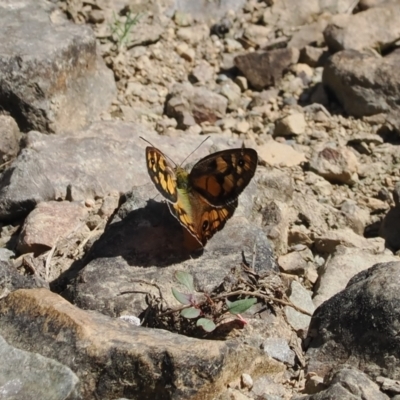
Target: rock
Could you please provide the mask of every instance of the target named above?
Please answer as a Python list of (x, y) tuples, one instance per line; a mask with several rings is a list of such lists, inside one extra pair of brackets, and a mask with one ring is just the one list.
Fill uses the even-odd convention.
[[(50, 136), (34, 132), (28, 133), (28, 144), (11, 166), (1, 177), (0, 204), (0, 218), (8, 219), (26, 215), (41, 201), (69, 198), (73, 200), (84, 200), (90, 197), (103, 197), (108, 193), (114, 190), (121, 192), (129, 190), (133, 186), (132, 173), (139, 185), (147, 182), (147, 174), (144, 158), (144, 145), (138, 136), (155, 137), (155, 132), (151, 133), (143, 127), (133, 124), (106, 122), (100, 122), (93, 125), (86, 130), (61, 136)], [(132, 165), (132, 160), (142, 158), (143, 163)]]
[(202, 20), (206, 21), (210, 20), (214, 20), (222, 17), (229, 12), (235, 12), (240, 10), (245, 4), (245, 0), (235, 0), (223, 1), (216, 3), (203, 2), (199, 2), (196, 0), (177, 0), (172, 3), (176, 9), (182, 12), (190, 14), (198, 20)]
[(273, 3), (271, 7), (267, 8), (263, 16), (263, 24), (276, 26), (275, 25), (281, 28), (285, 28), (288, 26), (301, 26), (308, 22), (312, 15), (318, 15), (321, 11), (320, 5), (318, 1), (309, 1), (301, 0), (300, 2), (295, 0), (289, 0), (289, 2), (285, 3), (278, 1)]
[(323, 177), (333, 183), (342, 183), (350, 185), (354, 184), (357, 180), (358, 162), (357, 158), (353, 152), (349, 149), (344, 147), (342, 148), (336, 149), (329, 147), (327, 147), (314, 155), (310, 162), (310, 169)]
[(261, 159), (269, 165), (274, 166), (284, 166), (289, 167), (293, 166), (298, 165), (306, 161), (305, 155), (297, 151), (291, 146), (271, 140), (266, 144), (259, 146), (258, 149), (259, 158)]
[(313, 241), (310, 236), (310, 231), (303, 225), (299, 225), (301, 226), (295, 226), (290, 229), (288, 233), (288, 245), (291, 246), (296, 245), (300, 245), (311, 246), (313, 242)]
[(268, 43), (270, 35), (272, 34), (272, 27), (270, 26), (265, 26), (253, 24), (249, 24), (245, 29), (244, 31), (244, 35), (243, 36), (249, 41), (257, 47), (262, 47), (266, 45)]
[(383, 58), (349, 50), (340, 52), (332, 56), (328, 61), (323, 72), (323, 82), (336, 97), (347, 113), (357, 117), (369, 116), (384, 113), (387, 115), (394, 115), (393, 123), (398, 127), (400, 127), (399, 119), (395, 116), (399, 113), (399, 106), (393, 99), (397, 96), (396, 91), (399, 86), (400, 76), (400, 72), (394, 67), (399, 64), (400, 56), (400, 52), (394, 52), (388, 56)]
[(282, 118), (276, 123), (275, 127), (274, 136), (286, 136), (299, 135), (305, 133), (306, 126), (307, 126), (305, 118), (303, 113), (295, 113)]
[(278, 255), (287, 253), (288, 247), (287, 239), (289, 224), (289, 207), (284, 203), (277, 201), (272, 201), (261, 209), (262, 219), (262, 228), (267, 237), (274, 245), (275, 254)]
[(250, 128), (250, 124), (246, 121), (244, 120), (242, 121), (238, 121), (238, 122), (235, 127), (235, 131), (239, 133), (246, 133), (248, 132)]
[(177, 25), (181, 27), (186, 27), (192, 25), (193, 21), (193, 19), (192, 15), (176, 10), (174, 16), (174, 21), (176, 24)]
[(385, 238), (385, 246), (391, 249), (396, 252), (400, 249), (400, 230), (399, 226), (400, 216), (400, 207), (394, 207), (388, 211), (384, 218), (380, 227), (379, 232), (380, 237)]
[(214, 76), (214, 69), (207, 61), (203, 60), (201, 60), (192, 71), (190, 78), (195, 83), (199, 83), (203, 84), (212, 81), (212, 80)]
[(238, 85), (242, 92), (248, 89), (248, 83), (246, 78), (241, 76), (237, 76), (234, 80), (234, 82)]
[(32, 252), (37, 255), (52, 248), (59, 241), (65, 239), (70, 236), (75, 232), (83, 225), (88, 213), (87, 209), (81, 204), (64, 201), (62, 202), (51, 201), (49, 202), (41, 202), (36, 207), (29, 215), (25, 221), (19, 237), (18, 250), (21, 254)]
[(39, 354), (21, 350), (11, 346), (0, 336), (0, 355), (3, 360), (8, 360), (0, 364), (0, 381), (1, 395), (2, 399), (7, 400), (17, 399), (22, 400), (27, 400), (35, 398), (43, 400), (79, 400), (78, 391), (79, 381), (77, 376), (67, 367), (52, 359), (44, 357)]
[(325, 384), (328, 388), (312, 395), (299, 398), (296, 400), (328, 400), (332, 399), (351, 400), (389, 400), (389, 397), (380, 391), (378, 385), (369, 379), (367, 375), (354, 368), (345, 368), (340, 369), (329, 376)]
[(252, 400), (252, 398), (247, 396), (240, 391), (238, 390), (229, 388), (229, 389), (222, 394), (218, 398), (218, 400)]
[(321, 48), (318, 48), (310, 46), (306, 46), (301, 50), (300, 55), (299, 62), (304, 63), (310, 66), (311, 67), (315, 68), (319, 66), (324, 66), (329, 57), (330, 54), (325, 50)]
[(48, 288), (48, 283), (43, 280), (37, 275), (32, 275), (24, 276), (18, 273), (16, 268), (12, 264), (9, 260), (5, 261), (1, 260), (0, 263), (0, 299), (6, 297), (10, 293), (18, 289), (27, 288)]
[[(22, 350), (29, 349), (46, 357), (50, 356), (72, 369), (80, 379), (79, 398), (90, 398), (115, 399), (123, 395), (129, 398), (181, 398), (190, 399), (200, 395), (205, 399), (210, 399), (223, 390), (227, 381), (233, 380), (237, 373), (250, 372), (262, 368), (277, 368), (276, 362), (264, 356), (261, 350), (240, 343), (195, 339), (161, 330), (138, 327), (120, 319), (116, 319), (91, 311), (80, 310), (59, 296), (44, 289), (26, 290), (22, 289), (11, 294), (0, 301), (0, 333), (10, 345), (15, 346)], [(230, 366), (238, 357), (241, 361), (239, 370), (233, 371)], [(140, 373), (134, 371), (131, 366), (136, 366)], [(123, 381), (118, 378), (125, 375)]]
[(95, 10), (91, 10), (88, 16), (88, 19), (90, 23), (96, 24), (104, 22), (105, 18), (104, 13), (102, 10), (98, 10), (94, 9)]
[(364, 249), (350, 248), (339, 246), (336, 251), (324, 266), (319, 271), (320, 278), (314, 293), (313, 303), (318, 306), (345, 288), (351, 278), (362, 271), (366, 270), (376, 263), (383, 262), (397, 261), (398, 257), (392, 255), (381, 253), (374, 254), (371, 250)]
[[(224, 41), (225, 49), (226, 53), (237, 53), (243, 51), (243, 47), (241, 43), (235, 39), (227, 38)], [(233, 63), (232, 61), (232, 65), (233, 67)], [(225, 54), (224, 54), (225, 56), (227, 55)]]
[(291, 49), (285, 49), (273, 50), (266, 52), (255, 53), (250, 53), (238, 56), (234, 58), (235, 65), (246, 78), (250, 84), (255, 90), (260, 90), (273, 85), (277, 85), (280, 81), (285, 70), (291, 65), (297, 63), (299, 56), (299, 51), (293, 48)]
[(19, 143), (21, 138), (21, 134), (17, 125), (14, 119), (9, 116), (5, 115), (0, 115), (0, 163), (4, 163), (9, 161), (13, 159), (18, 154), (20, 147)]
[(188, 83), (184, 84), (176, 84), (173, 88), (166, 106), (166, 112), (169, 117), (176, 118), (178, 122), (178, 128), (183, 129), (195, 124), (199, 124), (206, 121), (212, 124), (225, 116), (228, 100), (224, 97), (209, 90), (203, 87), (194, 87)]
[[(60, 136), (43, 135), (37, 132), (29, 132), (28, 137), (28, 144), (11, 166), (2, 176), (0, 180), (0, 218), (9, 219), (27, 215), (39, 202), (57, 199), (66, 199), (74, 201), (85, 201), (90, 198), (101, 198), (115, 191), (122, 193), (129, 191), (132, 187), (150, 183), (144, 156), (146, 143), (139, 138), (144, 137), (162, 149), (159, 135), (139, 124), (116, 122), (99, 122), (92, 125), (86, 130)], [(164, 150), (171, 158), (182, 161), (182, 154), (188, 154), (194, 150), (193, 137), (182, 136), (177, 147), (175, 138), (163, 138)], [(200, 158), (208, 154), (212, 145), (220, 146), (221, 150), (229, 147), (225, 136), (214, 135), (212, 140), (208, 140), (195, 154)], [(242, 142), (238, 140), (231, 145), (240, 147)], [(201, 141), (196, 135), (199, 145)]]
[(398, 22), (400, 15), (399, 5), (394, 3), (381, 7), (372, 8), (368, 10), (354, 14), (342, 14), (333, 16), (330, 22), (324, 32), (325, 41), (332, 53), (344, 50), (356, 50), (361, 51), (366, 49), (373, 48), (380, 53), (385, 52), (400, 35), (400, 28)]
[(392, 399), (398, 400), (398, 399), (400, 391), (400, 386), (399, 381), (397, 381), (390, 379), (382, 377), (378, 377), (375, 381), (381, 386), (381, 390), (386, 392), (395, 393), (397, 394), (393, 397), (390, 398)]
[(196, 26), (179, 28), (176, 34), (178, 38), (187, 42), (191, 44), (191, 45), (195, 45), (201, 42), (206, 39), (206, 38), (209, 34), (209, 29), (207, 25), (198, 25)]
[(384, 6), (390, 4), (395, 3), (399, 0), (360, 0), (358, 7), (361, 9), (359, 10), (365, 10), (370, 8)]
[(164, 27), (157, 23), (147, 23), (140, 21), (136, 24), (134, 24), (130, 30), (129, 38), (126, 44), (127, 49), (137, 46), (147, 46), (151, 44), (155, 43), (159, 41), (161, 36), (164, 32)]
[[(321, 304), (315, 312), (311, 322), (309, 331), (312, 338), (307, 353), (310, 360), (308, 371), (324, 376), (334, 368), (345, 363), (359, 368), (373, 378), (381, 375), (398, 380), (400, 376), (399, 341), (396, 328), (399, 321), (400, 261), (377, 264), (353, 277), (343, 291)], [(374, 345), (370, 346), (372, 338)]]
[(241, 90), (239, 86), (231, 80), (226, 80), (221, 86), (220, 90), (220, 94), (228, 99), (228, 108), (232, 110), (233, 108), (233, 110), (237, 109), (238, 106), (241, 99)]
[(244, 373), (241, 377), (241, 382), (242, 386), (246, 388), (251, 389), (253, 385), (253, 381), (252, 377), (248, 374)]
[(253, 387), (250, 393), (253, 399), (256, 398), (263, 397), (269, 400), (279, 400), (289, 396), (289, 393), (285, 390), (284, 386), (274, 381), (273, 377), (267, 376), (264, 375), (254, 381)]
[(376, 243), (369, 240), (355, 233), (348, 228), (343, 228), (345, 229), (340, 229), (328, 231), (323, 234), (316, 237), (314, 241), (315, 250), (319, 253), (327, 254), (331, 254), (335, 252), (338, 246), (352, 247), (366, 250), (370, 250), (371, 252), (379, 250), (376, 247)]
[(309, 313), (310, 315), (304, 314), (289, 306), (285, 306), (285, 313), (288, 323), (292, 326), (294, 330), (298, 332), (302, 332), (307, 331), (311, 319), (310, 314), (311, 316), (315, 309), (310, 293), (299, 283), (294, 280), (291, 284), (290, 289), (289, 300), (296, 306), (305, 311)]
[(7, 248), (1, 247), (0, 250), (0, 261), (3, 261), (7, 262), (11, 260), (10, 259), (15, 257), (15, 253)]
[(293, 366), (295, 358), (295, 354), (290, 348), (286, 340), (282, 338), (268, 338), (263, 344), (263, 348), (266, 353), (271, 357), (288, 365)]
[(365, 228), (369, 220), (370, 216), (368, 211), (357, 206), (355, 202), (350, 200), (345, 200), (341, 206), (341, 211), (345, 218), (346, 218), (347, 224), (356, 234), (360, 235), (364, 235)]
[[(193, 247), (198, 248), (198, 244), (169, 212), (166, 204), (146, 200), (155, 196), (147, 191), (145, 198), (137, 192), (122, 205), (116, 217), (92, 249), (87, 259), (91, 260), (79, 273), (74, 285), (65, 290), (65, 295), (79, 307), (96, 310), (111, 316), (128, 315), (139, 315), (147, 308), (146, 293), (141, 288), (143, 282), (155, 282), (163, 292), (163, 297), (170, 303), (177, 303), (172, 295), (171, 288), (177, 285), (175, 277), (176, 271), (184, 270), (191, 273), (194, 277), (197, 289), (209, 293), (222, 283), (232, 265), (240, 265), (244, 257), (258, 273), (278, 270), (273, 257), (271, 246), (262, 231), (249, 222), (245, 215), (249, 215), (252, 208), (252, 189), (251, 184), (239, 198), (240, 202), (234, 216), (227, 222), (226, 226), (207, 243), (203, 250), (193, 253)], [(146, 285), (146, 291), (158, 293), (156, 287)], [(121, 297), (120, 292), (127, 290), (134, 292)]]
[(76, 25), (68, 21), (52, 23), (49, 15), (54, 7), (44, 1), (24, 0), (19, 2), (18, 8), (0, 5), (0, 31), (7, 40), (2, 40), (0, 48), (0, 73), (2, 77), (0, 88), (0, 106), (12, 115), (23, 132), (34, 129), (46, 132), (72, 131), (81, 128), (108, 108), (116, 93), (116, 89), (112, 72), (106, 68), (104, 62), (96, 53), (96, 39), (91, 29), (83, 25)]
[(195, 57), (195, 53), (194, 49), (190, 48), (186, 43), (181, 43), (177, 46), (176, 50), (179, 55), (187, 61), (192, 63)]
[(297, 251), (294, 251), (284, 255), (281, 255), (278, 259), (278, 264), (281, 269), (284, 273), (299, 275), (303, 275), (307, 267), (307, 262), (304, 258), (301, 253)]
[(292, 37), (287, 46), (296, 48), (300, 50), (304, 49), (305, 47), (309, 47), (313, 49), (317, 49), (318, 48), (309, 46), (317, 44), (324, 43), (324, 38), (323, 33), (328, 23), (328, 19), (324, 16), (323, 16), (316, 21), (310, 24), (305, 25), (295, 32)]

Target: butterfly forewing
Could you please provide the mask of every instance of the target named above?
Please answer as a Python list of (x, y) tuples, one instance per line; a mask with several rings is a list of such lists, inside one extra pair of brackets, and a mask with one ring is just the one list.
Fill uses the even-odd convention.
[(193, 189), (202, 195), (209, 204), (218, 207), (231, 203), (235, 200), (249, 183), (255, 173), (257, 165), (257, 153), (254, 149), (248, 148), (239, 148), (241, 149), (224, 150), (210, 155), (200, 160), (193, 168), (189, 175), (190, 183)]
[(158, 190), (169, 202), (176, 203), (178, 198), (177, 194), (176, 185), (176, 178), (175, 169), (167, 160), (163, 153), (157, 149), (153, 147), (146, 147), (146, 161), (148, 172), (152, 181)]

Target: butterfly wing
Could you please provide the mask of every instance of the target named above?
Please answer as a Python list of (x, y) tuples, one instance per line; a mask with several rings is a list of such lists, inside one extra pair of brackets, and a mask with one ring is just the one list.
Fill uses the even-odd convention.
[(254, 175), (256, 170), (258, 157), (257, 153), (254, 149), (241, 147), (237, 149), (226, 150), (214, 153), (202, 159), (195, 164), (189, 175), (189, 179), (193, 190), (201, 194), (208, 203), (213, 206), (222, 207), (235, 201), (248, 184)]
[(219, 207), (215, 207), (211, 205), (199, 194), (195, 192), (191, 192), (186, 195), (187, 197), (181, 196), (178, 191), (178, 201), (174, 204), (168, 204), (171, 212), (178, 220), (198, 241), (203, 246), (205, 246), (206, 242), (217, 232), (222, 229), (229, 218), (231, 218), (234, 213), (237, 206), (237, 199), (230, 204)]
[(176, 203), (178, 199), (175, 168), (169, 163), (163, 153), (154, 147), (146, 147), (146, 160), (148, 172), (152, 181), (158, 190), (169, 202)]

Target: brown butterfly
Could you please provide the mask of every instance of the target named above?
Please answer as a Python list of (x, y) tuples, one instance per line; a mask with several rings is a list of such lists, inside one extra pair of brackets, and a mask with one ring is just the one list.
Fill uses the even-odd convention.
[(203, 246), (218, 231), (223, 228), (226, 222), (233, 214), (237, 206), (237, 198), (254, 176), (257, 164), (257, 153), (254, 149), (248, 148), (243, 147), (234, 149), (220, 151), (212, 154), (198, 161), (189, 172), (183, 167), (171, 164), (160, 150), (154, 147), (146, 147), (146, 160), (149, 175), (159, 192), (166, 198), (170, 211), (178, 220), (197, 240)]

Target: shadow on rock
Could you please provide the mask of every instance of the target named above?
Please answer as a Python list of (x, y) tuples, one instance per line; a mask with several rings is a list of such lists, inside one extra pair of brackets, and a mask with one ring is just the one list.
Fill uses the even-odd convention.
[(184, 229), (171, 214), (166, 203), (149, 200), (145, 206), (132, 211), (122, 206), (114, 220), (106, 229), (102, 236), (96, 241), (87, 257), (87, 262), (97, 258), (123, 257), (129, 265), (146, 267), (151, 266), (163, 267), (184, 261), (196, 255), (200, 255), (203, 251), (193, 237), (194, 243), (188, 241)]

